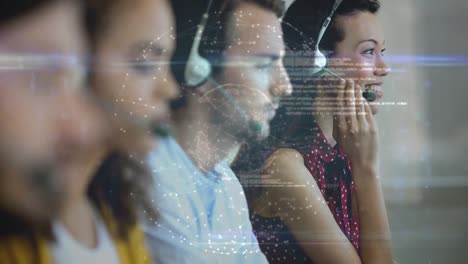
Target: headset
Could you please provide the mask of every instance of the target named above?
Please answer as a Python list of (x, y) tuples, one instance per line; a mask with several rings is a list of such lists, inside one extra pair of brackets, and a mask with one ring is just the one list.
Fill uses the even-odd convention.
[[(319, 46), (320, 43), (330, 23), (335, 12), (342, 2), (344, 0), (335, 0), (333, 7), (329, 15), (323, 23), (318, 35), (317, 40), (315, 43), (314, 50), (313, 55), (314, 53), (314, 61), (312, 67), (307, 72), (312, 75), (315, 74), (320, 74), (326, 72), (342, 80), (342, 78), (332, 71), (326, 68), (327, 63), (327, 59), (325, 55), (320, 51)], [(375, 101), (377, 97), (375, 91), (367, 89), (362, 93), (365, 99), (370, 102)]]
[(185, 83), (191, 87), (197, 87), (208, 81), (217, 87), (221, 94), (245, 122), (250, 130), (256, 133), (261, 132), (264, 127), (260, 122), (252, 120), (244, 110), (239, 105), (235, 99), (230, 94), (226, 92), (224, 88), (211, 77), (212, 69), (210, 62), (199, 54), (199, 48), (206, 25), (208, 21), (210, 11), (213, 0), (209, 0), (207, 8), (203, 15), (200, 23), (198, 24), (197, 29), (185, 68), (184, 75)]
[(185, 68), (184, 75), (185, 83), (192, 87), (196, 87), (202, 84), (208, 80), (212, 72), (212, 68), (210, 63), (207, 59), (202, 57), (199, 53), (199, 48), (204, 31), (209, 17), (209, 13), (213, 0), (209, 0), (209, 2), (206, 10), (202, 17), (202, 21), (198, 24), (196, 33), (187, 61)]

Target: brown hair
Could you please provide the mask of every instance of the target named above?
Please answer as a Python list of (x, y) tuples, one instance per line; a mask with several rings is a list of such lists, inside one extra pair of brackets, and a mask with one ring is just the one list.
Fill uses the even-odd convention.
[[(150, 201), (148, 188), (152, 185), (152, 176), (145, 166), (145, 163), (137, 160), (127, 153), (121, 150), (117, 150), (109, 153), (97, 170), (88, 188), (88, 194), (94, 203), (100, 207), (110, 207), (111, 212), (118, 224), (119, 235), (126, 239), (129, 229), (137, 223), (139, 213), (141, 208), (151, 218), (156, 218), (157, 216), (152, 206)], [(109, 29), (112, 17), (116, 14), (115, 10), (124, 11), (127, 4), (131, 5), (133, 1), (115, 0), (86, 0), (85, 11), (84, 15), (85, 19), (85, 27), (90, 44), (92, 54), (102, 32)], [(93, 72), (90, 72), (88, 81), (92, 82)], [(92, 71), (92, 63), (90, 67)]]
[[(209, 17), (199, 48), (200, 55), (207, 59), (212, 64), (212, 75), (218, 74), (222, 68), (222, 54), (227, 45), (227, 35), (228, 19), (236, 7), (242, 3), (252, 3), (276, 14), (278, 18), (284, 14), (285, 10), (285, 6), (283, 0), (213, 0), (212, 5), (209, 11)], [(187, 61), (194, 39), (198, 24), (207, 8), (209, 0), (199, 1), (201, 0), (171, 0), (173, 10), (176, 21), (176, 48), (173, 55), (171, 64), (173, 75), (182, 88), (185, 86), (184, 73)], [(181, 97), (173, 102), (172, 107), (175, 110), (185, 105), (185, 96), (181, 92)]]
[(131, 158), (128, 154), (120, 152), (111, 152), (100, 165), (95, 174), (88, 188), (88, 195), (95, 205), (96, 205), (102, 210), (106, 207), (110, 210), (114, 219), (118, 224), (118, 231), (120, 236), (125, 239), (131, 227), (137, 224), (140, 209), (144, 210), (149, 217), (155, 218), (156, 214), (154, 211), (149, 198), (148, 187), (152, 185), (152, 176), (144, 165), (145, 163), (140, 162), (135, 159)]

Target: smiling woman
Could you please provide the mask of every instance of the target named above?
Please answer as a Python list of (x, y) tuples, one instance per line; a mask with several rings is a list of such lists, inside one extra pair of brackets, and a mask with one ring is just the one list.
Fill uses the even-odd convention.
[[(293, 95), (281, 101), (279, 112), (271, 124), (272, 134), (267, 140), (259, 144), (245, 145), (232, 167), (240, 178), (251, 179), (256, 176), (257, 181), (251, 189), (246, 182), (252, 217), (252, 223), (261, 246), (270, 263), (299, 262), (312, 263), (393, 263), (389, 228), (377, 168), (377, 132), (372, 114), (377, 113), (377, 105), (372, 105), (363, 98), (361, 88), (379, 89), (388, 72), (382, 58), (384, 47), (384, 37), (376, 14), (380, 7), (379, 2), (374, 0), (343, 0), (333, 16), (328, 29), (318, 47), (328, 56), (328, 67), (344, 80), (339, 81), (334, 77), (298, 74), (295, 59), (300, 59), (314, 49), (320, 28), (332, 9), (332, 2), (323, 0), (296, 0), (288, 10), (283, 20), (283, 28), (288, 51), (286, 57), (291, 59), (292, 63), (286, 65), (294, 87)], [(377, 99), (381, 98), (382, 92), (376, 91)]]

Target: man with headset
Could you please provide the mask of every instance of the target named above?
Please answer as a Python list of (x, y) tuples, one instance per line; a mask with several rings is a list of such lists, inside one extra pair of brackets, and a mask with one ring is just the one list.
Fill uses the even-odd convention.
[(284, 13), (284, 3), (280, 0), (222, 0), (196, 1), (172, 0), (177, 29), (177, 46), (172, 62), (175, 76), (183, 90), (183, 95), (174, 104), (174, 134), (161, 142), (150, 156), (149, 162), (154, 174), (154, 206), (159, 212), (159, 219), (146, 219), (145, 230), (148, 244), (156, 263), (267, 263), (266, 258), (260, 250), (251, 226), (246, 199), (239, 181), (230, 168), (226, 159), (240, 144), (253, 140), (260, 140), (269, 135), (269, 123), (274, 116), (280, 98), (291, 93), (291, 84), (282, 63), (284, 48), (279, 18)]

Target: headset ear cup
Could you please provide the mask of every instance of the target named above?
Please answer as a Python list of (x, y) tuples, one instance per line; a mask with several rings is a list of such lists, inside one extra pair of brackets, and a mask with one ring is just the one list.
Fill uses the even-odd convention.
[(212, 69), (210, 62), (206, 59), (198, 55), (198, 53), (193, 53), (189, 58), (187, 62), (184, 74), (185, 78), (185, 81), (187, 85), (192, 87), (196, 87), (204, 83), (211, 75)]
[(318, 34), (317, 39), (315, 43), (314, 54), (313, 52), (314, 58), (313, 68), (311, 70), (312, 73), (315, 74), (322, 72), (325, 68), (327, 64), (327, 57), (319, 50), (320, 43), (332, 19), (333, 15), (340, 4), (341, 4), (342, 0), (335, 0), (332, 10), (328, 17), (324, 21)]
[(205, 58), (201, 57), (199, 53), (199, 49), (202, 39), (203, 34), (209, 18), (209, 11), (213, 0), (210, 0), (206, 11), (197, 27), (197, 29), (189, 56), (184, 73), (185, 82), (189, 86), (196, 87), (200, 85), (207, 80), (210, 75), (212, 70), (210, 62)]

